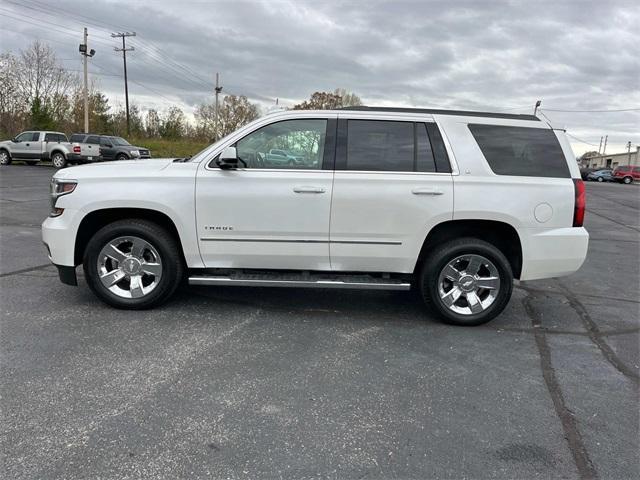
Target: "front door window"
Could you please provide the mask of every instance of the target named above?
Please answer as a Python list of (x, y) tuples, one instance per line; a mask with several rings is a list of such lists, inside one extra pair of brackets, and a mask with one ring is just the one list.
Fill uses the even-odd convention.
[(237, 152), (238, 158), (246, 163), (246, 168), (259, 169), (321, 169), (323, 157), (327, 125), (327, 119), (298, 119), (278, 122), (265, 126), (251, 133), (237, 142)]

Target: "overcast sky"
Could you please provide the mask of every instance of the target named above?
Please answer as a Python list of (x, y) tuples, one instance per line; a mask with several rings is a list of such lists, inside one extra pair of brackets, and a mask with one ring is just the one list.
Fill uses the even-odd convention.
[[(567, 128), (569, 133), (595, 147), (571, 138), (575, 154), (598, 148), (601, 135), (609, 135), (608, 153), (626, 150), (626, 141), (640, 145), (640, 10), (637, 1), (444, 1), (290, 1), (95, 0), (0, 0), (0, 50), (17, 52), (36, 38), (49, 43), (68, 70), (82, 70), (77, 48), (84, 25), (89, 28), (90, 47), (97, 51), (89, 66), (95, 80), (113, 102), (123, 102), (122, 57), (112, 50), (118, 42), (109, 35), (115, 31), (134, 31), (138, 34), (127, 43), (137, 50), (128, 54), (130, 99), (142, 107), (164, 109), (175, 103), (190, 113), (199, 102), (211, 101), (215, 72), (220, 71), (224, 93), (243, 94), (267, 107), (278, 98), (284, 107), (303, 100), (316, 90), (332, 90), (339, 86), (358, 93), (366, 104), (489, 110), (531, 114), (536, 99), (542, 99), (542, 110), (555, 126)], [(617, 110), (636, 109), (624, 112), (557, 112), (552, 110)]]

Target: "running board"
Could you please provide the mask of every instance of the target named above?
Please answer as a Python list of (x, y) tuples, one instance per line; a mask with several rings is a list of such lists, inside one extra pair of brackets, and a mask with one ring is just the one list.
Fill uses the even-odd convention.
[(188, 280), (190, 285), (200, 285), (272, 287), (324, 288), (359, 289), (394, 290), (407, 290), (411, 289), (411, 284), (402, 280), (391, 278), (381, 278), (365, 275), (346, 275), (342, 276), (334, 275), (285, 275), (271, 274), (253, 275), (234, 274), (230, 275), (191, 275)]

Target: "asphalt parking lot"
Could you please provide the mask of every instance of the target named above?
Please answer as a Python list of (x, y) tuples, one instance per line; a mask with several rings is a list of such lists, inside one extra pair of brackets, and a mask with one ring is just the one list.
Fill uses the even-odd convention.
[(161, 309), (143, 312), (118, 311), (104, 306), (90, 292), (80, 277), (80, 287), (61, 285), (40, 241), (40, 223), (49, 212), (48, 183), (54, 170), (48, 166), (27, 167), (19, 164), (0, 168), (0, 369), (2, 478), (384, 478), (639, 478), (639, 462), (640, 186), (589, 183), (586, 225), (591, 235), (589, 256), (583, 268), (571, 277), (519, 284), (504, 315), (477, 329), (442, 325), (427, 315), (412, 292), (386, 292), (187, 287)]

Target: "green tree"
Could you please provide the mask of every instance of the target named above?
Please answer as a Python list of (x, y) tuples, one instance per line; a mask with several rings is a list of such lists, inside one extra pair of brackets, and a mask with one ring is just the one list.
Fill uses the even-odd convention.
[(46, 105), (43, 105), (41, 100), (38, 96), (32, 100), (30, 113), (31, 127), (36, 130), (51, 130), (56, 128), (56, 123), (51, 113)]

